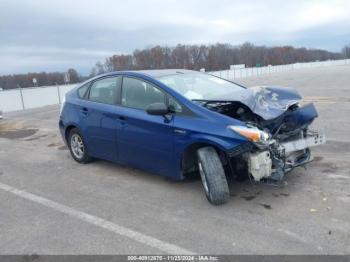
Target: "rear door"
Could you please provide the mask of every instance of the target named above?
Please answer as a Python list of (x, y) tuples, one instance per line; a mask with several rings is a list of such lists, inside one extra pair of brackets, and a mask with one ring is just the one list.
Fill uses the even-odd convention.
[(81, 109), (84, 119), (87, 139), (86, 140), (88, 148), (90, 154), (95, 157), (112, 161), (117, 161), (117, 130), (118, 108), (116, 106), (120, 92), (121, 76), (114, 76), (112, 77), (107, 77), (96, 80), (92, 84), (89, 91), (86, 106), (82, 107)]
[(160, 89), (154, 85), (139, 78), (128, 77), (124, 76), (122, 85), (120, 113), (119, 120), (117, 142), (118, 140), (118, 150), (119, 160), (121, 163), (152, 171), (159, 174), (172, 177), (174, 169), (175, 161), (173, 158), (174, 154), (174, 142), (173, 119), (167, 122), (163, 116), (149, 115), (146, 111), (147, 106), (152, 103), (161, 102), (166, 103), (166, 94)]

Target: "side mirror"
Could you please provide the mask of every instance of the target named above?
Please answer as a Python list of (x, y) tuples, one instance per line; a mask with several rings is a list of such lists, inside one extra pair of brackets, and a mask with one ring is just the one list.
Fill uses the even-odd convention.
[(169, 113), (169, 108), (163, 103), (155, 103), (151, 104), (147, 107), (146, 112), (151, 115), (163, 115), (163, 116)]

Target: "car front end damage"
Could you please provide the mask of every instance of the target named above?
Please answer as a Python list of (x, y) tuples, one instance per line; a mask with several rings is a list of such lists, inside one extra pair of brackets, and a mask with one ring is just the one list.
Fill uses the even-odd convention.
[(239, 120), (245, 123), (245, 126), (239, 126), (233, 125), (228, 128), (249, 140), (228, 153), (228, 162), (232, 173), (240, 177), (249, 177), (256, 181), (267, 180), (279, 181), (283, 179), (284, 175), (291, 171), (296, 167), (305, 165), (313, 160), (311, 153), (311, 148), (326, 143), (326, 138), (323, 133), (311, 130), (310, 126), (313, 121), (318, 115), (316, 110), (313, 104), (300, 105), (301, 98), (297, 92), (292, 89), (257, 87), (241, 93), (241, 101), (218, 100), (205, 102), (205, 106), (210, 109)]
[(301, 131), (300, 134), (287, 141), (280, 141), (272, 138), (267, 145), (263, 147), (261, 146), (257, 147), (253, 146), (250, 151), (243, 153), (241, 157), (246, 163), (246, 171), (256, 182), (264, 179), (275, 180), (275, 181), (282, 180), (285, 174), (291, 171), (296, 167), (305, 165), (313, 160), (310, 148), (316, 146), (326, 143), (325, 135), (314, 131)]

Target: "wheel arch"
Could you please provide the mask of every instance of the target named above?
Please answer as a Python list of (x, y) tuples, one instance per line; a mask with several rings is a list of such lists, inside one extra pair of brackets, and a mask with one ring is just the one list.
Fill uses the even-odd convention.
[(220, 145), (211, 141), (197, 141), (190, 144), (185, 147), (182, 153), (181, 162), (181, 167), (182, 173), (183, 175), (190, 172), (195, 171), (197, 167), (197, 150), (200, 148), (209, 146), (214, 148), (217, 152), (221, 158), (225, 156), (225, 148), (224, 148)]
[(68, 143), (68, 138), (69, 134), (72, 129), (77, 128), (79, 131), (79, 128), (74, 124), (69, 124), (65, 129), (64, 136), (67, 143)]

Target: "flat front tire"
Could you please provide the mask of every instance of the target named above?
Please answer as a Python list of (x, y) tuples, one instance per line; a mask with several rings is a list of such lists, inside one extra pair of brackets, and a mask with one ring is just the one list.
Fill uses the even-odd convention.
[(68, 138), (67, 144), (68, 144), (70, 151), (71, 154), (74, 160), (78, 162), (83, 164), (87, 163), (91, 161), (91, 159), (89, 155), (84, 141), (82, 136), (77, 128), (73, 128), (69, 133)]
[(218, 154), (213, 147), (204, 147), (197, 150), (198, 167), (202, 182), (205, 193), (208, 200), (211, 204), (216, 205), (220, 205), (226, 203), (229, 199), (230, 196), (228, 184), (222, 164)]

